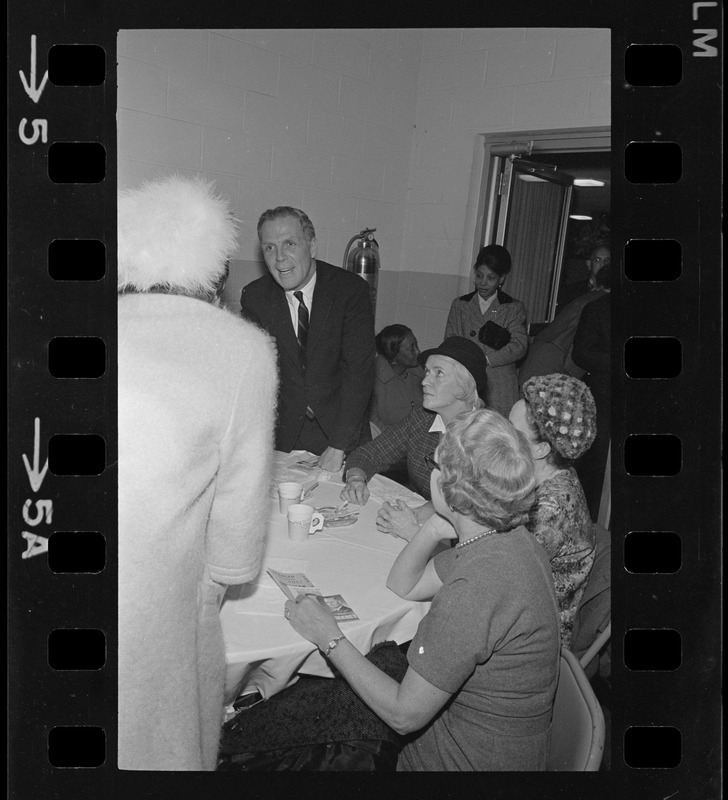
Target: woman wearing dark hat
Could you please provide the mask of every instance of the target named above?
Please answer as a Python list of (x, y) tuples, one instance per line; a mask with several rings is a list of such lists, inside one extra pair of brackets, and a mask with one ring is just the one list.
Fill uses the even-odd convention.
[(562, 646), (569, 647), (574, 619), (593, 564), (595, 553), (595, 534), (583, 490), (572, 464), (590, 448), (596, 433), (596, 409), (590, 389), (581, 381), (563, 373), (530, 378), (523, 385), (524, 398), (514, 405), (509, 418), (512, 424), (525, 435), (530, 444), (536, 467), (537, 496), (526, 527), (545, 549), (550, 560), (559, 608)]
[(511, 268), (511, 256), (506, 248), (494, 244), (481, 248), (473, 267), (475, 290), (452, 301), (444, 336), (462, 336), (479, 345), (487, 360), (488, 391), (487, 404), (507, 417), (519, 396), (516, 363), (526, 354), (528, 347), (525, 306), (501, 290), (504, 281)]
[[(431, 465), (426, 462), (437, 446), (447, 423), (459, 414), (483, 407), (487, 389), (486, 360), (480, 348), (472, 342), (460, 337), (449, 337), (437, 348), (426, 351), (420, 355), (420, 362), (426, 367), (423, 382), (423, 406), (415, 409), (403, 420), (387, 429), (375, 439), (357, 448), (346, 459), (346, 485), (341, 494), (342, 499), (362, 505), (370, 498), (367, 483), (370, 478), (406, 458), (410, 482), (419, 493), (429, 500)], [(424, 519), (432, 514), (429, 502)]]

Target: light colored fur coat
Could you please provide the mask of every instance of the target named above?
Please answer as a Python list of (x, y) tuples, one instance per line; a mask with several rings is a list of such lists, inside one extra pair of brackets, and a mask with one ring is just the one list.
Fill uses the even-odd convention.
[(120, 297), (118, 326), (119, 634), (119, 768), (142, 770), (215, 770), (223, 707), (224, 651), (218, 611), (225, 586), (254, 579), (260, 568), (267, 529), (268, 493), (277, 382), (274, 345), (267, 333), (227, 311), (197, 299), (177, 295), (135, 294)]

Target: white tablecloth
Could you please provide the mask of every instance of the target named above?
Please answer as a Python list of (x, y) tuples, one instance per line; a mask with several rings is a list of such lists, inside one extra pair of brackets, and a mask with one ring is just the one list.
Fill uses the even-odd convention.
[[(401, 643), (412, 638), (420, 621), (427, 612), (430, 604), (403, 600), (386, 587), (386, 579), (396, 556), (405, 545), (405, 541), (377, 532), (375, 521), (382, 500), (401, 497), (415, 506), (423, 502), (422, 498), (386, 478), (376, 475), (370, 484), (373, 495), (365, 506), (349, 506), (359, 512), (358, 522), (348, 527), (327, 528), (310, 536), (306, 543), (294, 543), (288, 539), (286, 517), (279, 512), (277, 499), (271, 498), (266, 554), (261, 574), (255, 582), (228, 588), (220, 613), (226, 652), (226, 703), (230, 703), (240, 692), (257, 690), (266, 698), (287, 687), (298, 673), (332, 677), (326, 661), (316, 647), (297, 634), (283, 616), (285, 596), (265, 572), (268, 567), (291, 572), (303, 572), (324, 595), (341, 594), (360, 619), (339, 624), (346, 637), (364, 654), (374, 643), (388, 639)], [(316, 507), (341, 505), (340, 495), (343, 485), (338, 477), (319, 474), (302, 477), (304, 485), (316, 478), (320, 483), (307, 503)], [(285, 462), (292, 466), (301, 453), (286, 456)], [(281, 458), (279, 454), (277, 478), (281, 478)], [(287, 474), (282, 476), (290, 480), (299, 476)]]

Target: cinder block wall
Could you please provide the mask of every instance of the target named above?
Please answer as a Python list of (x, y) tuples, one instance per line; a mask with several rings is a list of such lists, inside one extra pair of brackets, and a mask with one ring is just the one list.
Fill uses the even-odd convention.
[(417, 332), (422, 346), (433, 346), (441, 341), (450, 304), (472, 267), (473, 240), (465, 229), (467, 219), (473, 216), (481, 176), (472, 174), (477, 135), (495, 132), (610, 125), (610, 31), (586, 29), (424, 29), (415, 125), (411, 156), (402, 263), (398, 285), (397, 319)]
[(263, 270), (254, 226), (261, 211), (274, 205), (289, 204), (304, 208), (317, 228), (320, 258), (341, 265), (347, 241), (365, 227), (376, 227), (382, 261), (377, 310), (377, 328), (395, 321), (411, 325), (423, 348), (440, 342), (449, 306), (469, 268), (473, 245), (464, 227), (480, 176), (471, 174), (477, 134), (500, 131), (609, 125), (609, 31), (585, 29), (349, 29), (345, 30), (189, 30), (121, 31), (118, 44), (119, 186), (135, 186), (143, 179), (171, 171), (209, 176), (232, 199), (241, 227), (240, 241), (225, 299), (235, 309), (242, 286)]
[(341, 266), (347, 241), (365, 227), (376, 227), (382, 262), (377, 320), (379, 328), (396, 316), (397, 275), (401, 264), (411, 139), (414, 124), (422, 38), (422, 30), (213, 30), (121, 31), (118, 43), (118, 78), (119, 186), (131, 186), (160, 173), (204, 174), (232, 199), (240, 224), (240, 241), (225, 299), (236, 309), (241, 287), (263, 270), (255, 227), (260, 213), (269, 207), (286, 204), (303, 208), (316, 226), (320, 258)]

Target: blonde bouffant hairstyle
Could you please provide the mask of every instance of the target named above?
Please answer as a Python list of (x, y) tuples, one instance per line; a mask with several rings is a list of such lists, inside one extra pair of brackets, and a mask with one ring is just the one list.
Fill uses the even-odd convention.
[(235, 253), (237, 242), (237, 227), (229, 201), (217, 193), (214, 184), (200, 177), (190, 178), (173, 175), (144, 183), (137, 189), (120, 190), (118, 198), (118, 292), (165, 292), (187, 295), (210, 301), (216, 299), (222, 290), (228, 269), (228, 260)]
[(459, 415), (449, 422), (437, 452), (440, 471), (439, 485), (446, 503), (453, 509), (499, 531), (509, 530), (527, 521), (529, 511), (535, 499), (536, 482), (534, 462), (527, 439), (497, 412), (489, 409), (481, 409)]

